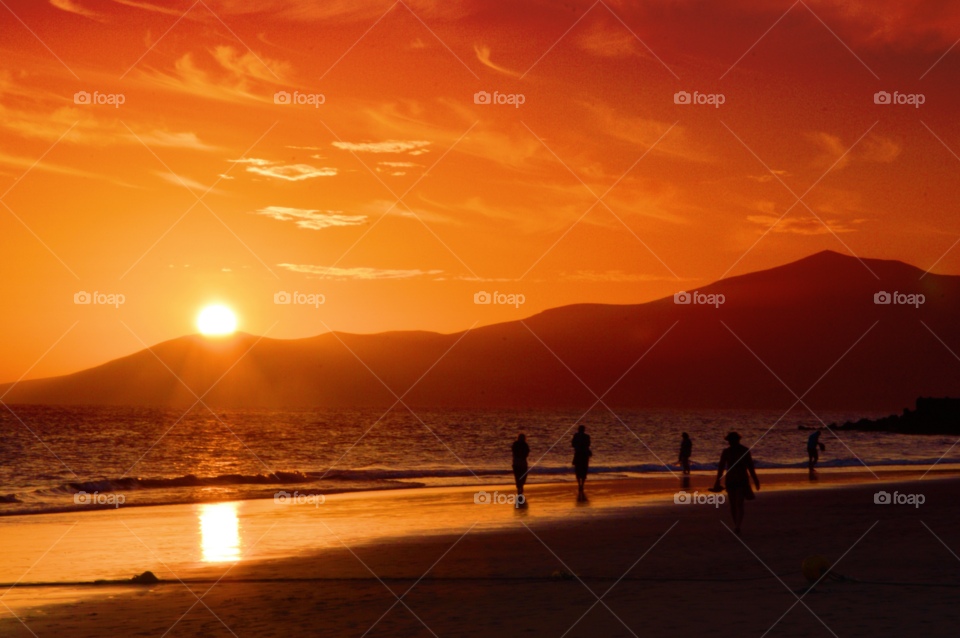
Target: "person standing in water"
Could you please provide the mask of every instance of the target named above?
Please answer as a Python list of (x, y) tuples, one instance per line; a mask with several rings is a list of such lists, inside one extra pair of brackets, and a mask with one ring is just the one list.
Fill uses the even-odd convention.
[(692, 441), (689, 437), (688, 433), (683, 432), (679, 455), (679, 460), (682, 470), (682, 474), (686, 475), (690, 475), (690, 462), (689, 460), (692, 455)]
[(818, 440), (822, 432), (818, 430), (808, 437), (807, 445), (807, 449), (809, 460), (809, 469), (810, 473), (815, 473), (815, 467), (819, 459), (819, 451), (825, 451), (825, 445)]
[(578, 501), (587, 501), (584, 491), (585, 482), (589, 468), (589, 460), (592, 455), (592, 451), (590, 450), (591, 440), (590, 436), (585, 433), (585, 426), (580, 425), (577, 433), (575, 433), (572, 439), (572, 446), (575, 451), (573, 463), (578, 484)]
[(525, 439), (525, 434), (520, 433), (512, 445), (512, 467), (515, 478), (518, 497), (523, 495), (528, 469), (527, 458), (530, 452), (530, 448)]
[(731, 512), (735, 525), (735, 533), (740, 534), (740, 527), (744, 517), (744, 506), (745, 500), (753, 500), (755, 497), (750, 487), (750, 476), (752, 478), (757, 490), (760, 491), (760, 485), (749, 449), (740, 444), (741, 437), (736, 431), (730, 431), (724, 439), (729, 443), (729, 447), (723, 450), (719, 461), (716, 482), (711, 491), (721, 491), (720, 482), (726, 469), (726, 489), (731, 507)]

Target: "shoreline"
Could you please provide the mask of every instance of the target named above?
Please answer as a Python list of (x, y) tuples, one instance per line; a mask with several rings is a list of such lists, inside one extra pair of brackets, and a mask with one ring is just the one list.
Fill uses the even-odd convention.
[[(270, 523), (255, 531), (255, 541), (240, 561), (196, 565), (169, 573), (156, 572), (164, 581), (153, 585), (53, 583), (40, 587), (26, 583), (2, 592), (6, 602), (39, 633), (60, 627), (81, 628), (90, 615), (98, 617), (93, 630), (119, 635), (164, 631), (178, 621), (201, 633), (214, 621), (202, 605), (185, 615), (199, 595), (237, 635), (315, 635), (319, 623), (337, 635), (361, 634), (397, 601), (388, 591), (414, 590), (405, 600), (438, 635), (464, 633), (478, 636), (504, 630), (501, 617), (483, 612), (518, 597), (526, 602), (519, 624), (560, 635), (595, 602), (583, 585), (600, 593), (616, 586), (607, 601), (630, 626), (695, 630), (705, 618), (723, 618), (744, 630), (764, 632), (795, 600), (777, 581), (794, 588), (804, 585), (799, 563), (814, 552), (843, 561), (839, 572), (860, 579), (860, 583), (818, 585), (832, 596), (813, 596), (809, 602), (831, 627), (849, 617), (852, 607), (866, 605), (859, 621), (880, 604), (879, 622), (904, 622), (903, 606), (957, 615), (950, 588), (960, 587), (949, 551), (929, 557), (938, 544), (928, 529), (955, 547), (953, 495), (960, 484), (957, 473), (932, 473), (920, 483), (919, 472), (852, 476), (822, 475), (812, 484), (805, 475), (762, 475), (757, 500), (748, 504), (743, 537), (731, 534), (728, 507), (676, 505), (663, 485), (639, 494), (640, 481), (587, 481), (588, 505), (576, 505), (570, 484), (530, 485), (528, 512), (463, 504), (468, 492), (461, 488), (422, 488), (418, 494), (345, 494), (335, 506), (361, 505), (338, 514), (273, 510)], [(412, 530), (404, 534), (364, 534), (366, 509), (387, 507), (376, 516), (437, 520), (445, 513), (455, 512), (449, 528)], [(286, 557), (263, 550), (268, 538), (295, 518), (312, 519), (303, 530), (329, 542)], [(923, 507), (877, 505), (872, 486), (927, 494)], [(420, 625), (399, 607), (382, 621), (381, 631), (405, 635)], [(592, 622), (588, 635), (630, 635), (600, 606)], [(134, 520), (125, 519), (150, 548), (140, 546), (140, 555), (164, 551), (157, 539), (144, 536)], [(664, 612), (691, 598), (698, 601), (695, 619)], [(730, 615), (730, 596), (750, 602), (750, 616)], [(692, 476), (691, 491), (712, 483), (711, 476)], [(865, 628), (837, 628), (839, 635), (869, 635)], [(1, 616), (0, 630), (18, 625), (16, 618)], [(149, 524), (159, 524), (161, 517), (149, 512)], [(481, 514), (496, 515), (489, 521), (476, 523)], [(144, 570), (128, 564), (129, 577)], [(809, 614), (798, 613), (793, 622), (805, 622)], [(809, 632), (823, 629), (813, 618)], [(647, 601), (641, 616), (635, 601)], [(524, 635), (519, 628), (504, 635)]]
[[(74, 567), (75, 578), (37, 578), (21, 583), (42, 582), (52, 586), (58, 582), (89, 583), (98, 580), (117, 581), (150, 570), (216, 573), (218, 566), (243, 557), (242, 566), (251, 563), (244, 553), (257, 536), (282, 521), (288, 535), (275, 540), (270, 537), (259, 547), (270, 555), (264, 560), (284, 560), (291, 556), (327, 550), (338, 543), (317, 541), (316, 531), (329, 522), (348, 521), (360, 543), (398, 542), (409, 537), (436, 537), (456, 528), (464, 521), (480, 521), (482, 530), (502, 530), (522, 518), (546, 525), (576, 519), (611, 519), (664, 506), (675, 507), (672, 496), (682, 491), (705, 496), (714, 479), (714, 473), (691, 474), (688, 485), (668, 476), (587, 481), (588, 503), (576, 503), (573, 481), (527, 484), (527, 506), (519, 509), (506, 503), (477, 507), (476, 496), (480, 491), (509, 497), (516, 492), (512, 484), (490, 484), (347, 492), (330, 495), (322, 505), (279, 504), (268, 498), (182, 504), (150, 505), (90, 510), (77, 517), (78, 511), (0, 517), (0, 558), (7, 557), (8, 568), (0, 571), (0, 587), (17, 579), (17, 566), (38, 576), (52, 572), (32, 567), (31, 555), (38, 560), (46, 546), (35, 541), (35, 535), (70, 548), (76, 533), (58, 541), (59, 535), (71, 525), (87, 531), (89, 538), (112, 542), (115, 548), (96, 561), (93, 574)], [(878, 472), (879, 480), (869, 473), (850, 471), (818, 472), (813, 481), (807, 472), (765, 472), (760, 475), (762, 490), (757, 494), (798, 493), (895, 484), (917, 484), (921, 471), (902, 469)], [(931, 471), (923, 480), (924, 484), (960, 478), (960, 472), (948, 469)], [(176, 544), (161, 561), (150, 558), (151, 534), (159, 544)], [(728, 505), (718, 504), (713, 509), (727, 510)]]
[[(415, 482), (413, 477), (408, 484), (399, 479), (378, 479), (395, 483), (391, 485), (357, 487), (339, 486), (323, 489), (318, 485), (319, 481), (296, 483), (275, 483), (276, 491), (323, 496), (388, 492), (405, 492), (424, 489), (512, 486), (512, 483), (500, 482), (509, 480), (509, 473), (491, 470), (480, 475), (491, 479), (490, 483), (473, 483), (467, 482), (439, 483)], [(274, 493), (257, 495), (225, 495), (219, 498), (188, 498), (160, 502), (124, 503), (119, 508), (111, 504), (78, 505), (42, 508), (24, 511), (0, 511), (0, 521), (12, 518), (88, 512), (109, 511), (124, 509), (198, 505), (247, 501), (260, 501), (273, 499)], [(820, 465), (816, 475), (820, 477), (828, 477), (862, 475), (907, 475), (920, 472), (918, 468), (927, 467), (927, 463), (906, 464), (891, 462), (891, 464), (866, 467), (862, 465)], [(591, 473), (589, 481), (594, 484), (614, 481), (637, 482), (638, 485), (675, 481), (682, 477), (678, 471), (671, 475), (668, 471), (652, 472), (611, 471)], [(543, 480), (528, 480), (527, 487), (568, 485), (575, 483), (572, 472), (560, 473), (530, 474)], [(764, 476), (809, 476), (804, 467), (762, 467), (759, 463), (756, 470)], [(944, 462), (930, 469), (929, 475), (960, 475), (960, 464)], [(716, 469), (694, 469), (690, 477), (714, 476)], [(103, 495), (126, 495), (124, 490), (91, 493)], [(139, 494), (144, 490), (132, 490)]]

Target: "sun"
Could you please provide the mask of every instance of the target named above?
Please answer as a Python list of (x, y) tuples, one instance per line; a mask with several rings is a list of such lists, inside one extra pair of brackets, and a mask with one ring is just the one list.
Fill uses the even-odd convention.
[(215, 335), (228, 334), (234, 332), (236, 325), (236, 318), (232, 311), (224, 306), (220, 305), (213, 305), (203, 309), (198, 318), (198, 326), (201, 333), (207, 335)]

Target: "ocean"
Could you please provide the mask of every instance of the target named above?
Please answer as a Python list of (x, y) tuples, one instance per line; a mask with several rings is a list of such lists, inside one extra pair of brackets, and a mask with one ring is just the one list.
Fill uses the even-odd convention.
[[(693, 438), (693, 470), (715, 470), (726, 431), (739, 430), (761, 471), (805, 468), (807, 432), (797, 427), (816, 427), (821, 423), (806, 410), (794, 410), (776, 423), (783, 413), (762, 411), (674, 410), (617, 410), (615, 415), (601, 406), (587, 413), (563, 410), (448, 410), (395, 408), (386, 414), (377, 410), (208, 410), (200, 405), (185, 415), (180, 410), (124, 407), (64, 407), (15, 405), (0, 413), (0, 516), (111, 507), (206, 502), (273, 497), (279, 490), (319, 495), (355, 491), (512, 482), (510, 446), (519, 431), (525, 433), (531, 449), (529, 482), (573, 481), (570, 440), (577, 424), (585, 426), (592, 439), (592, 480), (653, 476), (675, 471), (681, 431)], [(952, 437), (843, 432), (840, 440), (824, 431), (820, 468), (847, 468), (893, 466), (929, 466), (942, 457), (941, 465), (960, 463), (960, 448)], [(828, 424), (883, 414), (830, 412), (819, 415)]]

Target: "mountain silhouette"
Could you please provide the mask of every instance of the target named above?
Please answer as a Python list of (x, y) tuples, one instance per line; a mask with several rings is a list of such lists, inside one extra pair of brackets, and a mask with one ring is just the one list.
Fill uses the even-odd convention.
[[(372, 334), (328, 333), (304, 339), (279, 340), (238, 333), (222, 339), (191, 334), (71, 375), (18, 382), (3, 400), (8, 403), (191, 406), (200, 395), (208, 406), (319, 407), (391, 406), (399, 396), (412, 407), (588, 408), (601, 397), (610, 407), (788, 409), (800, 397), (813, 409), (898, 410), (920, 396), (958, 396), (960, 375), (960, 341), (960, 277), (930, 274), (898, 261), (855, 258), (826, 251), (783, 266), (718, 281), (699, 289), (699, 295), (724, 295), (723, 305), (679, 304), (671, 297), (636, 305), (577, 304), (548, 310), (527, 318), (452, 334), (412, 331)], [(874, 296), (879, 292), (925, 296), (923, 305), (876, 304)], [(2, 395), (12, 384), (0, 386)]]

